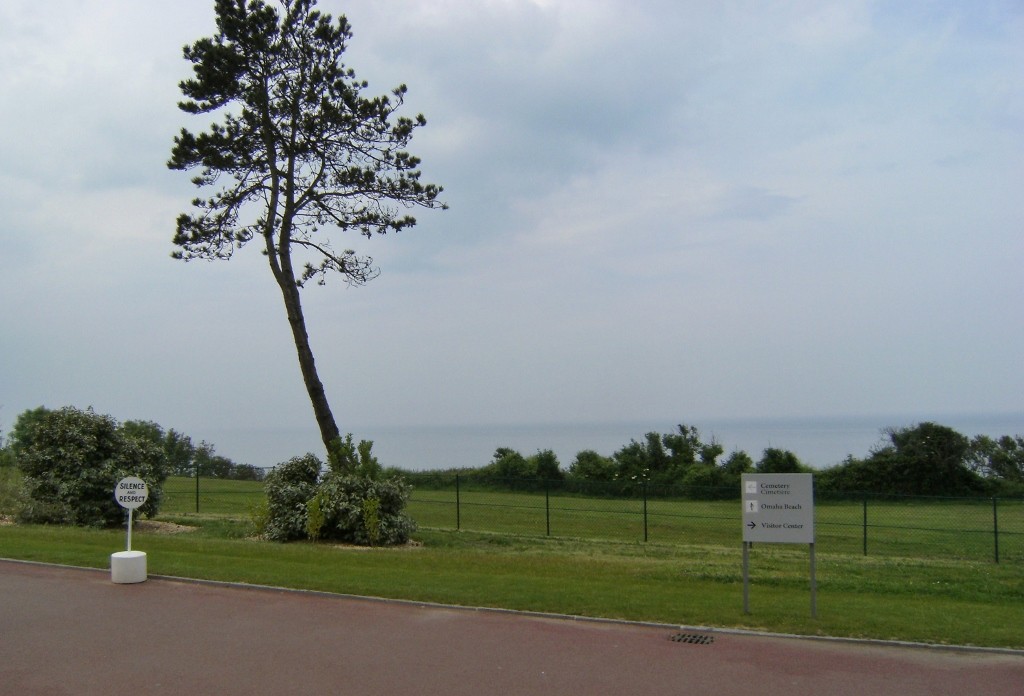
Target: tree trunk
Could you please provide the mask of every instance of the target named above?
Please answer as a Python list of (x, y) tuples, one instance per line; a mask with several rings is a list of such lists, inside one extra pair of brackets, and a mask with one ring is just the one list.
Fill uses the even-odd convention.
[(278, 280), (282, 294), (298, 357), (301, 372), (328, 457), (332, 457), (337, 442), (340, 438), (340, 432), (329, 405), (323, 385), (318, 375), (313, 354), (310, 346), (300, 299), (299, 287), (293, 282), (286, 278)]

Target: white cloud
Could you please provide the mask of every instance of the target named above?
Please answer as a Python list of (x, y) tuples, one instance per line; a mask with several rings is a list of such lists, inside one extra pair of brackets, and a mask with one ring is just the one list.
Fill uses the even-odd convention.
[(867, 1), (852, 2), (848, 0), (825, 3), (815, 2), (807, 3), (799, 9), (800, 14), (793, 20), (790, 30), (786, 36), (802, 46), (811, 49), (833, 49), (838, 46), (849, 45), (866, 37), (870, 31), (872, 3)]
[[(381, 263), (383, 277), (358, 291), (338, 283), (306, 292), (310, 331), (326, 386), (343, 420), (400, 422), (673, 418), (679, 414), (762, 415), (916, 410), (1020, 410), (1022, 329), (1010, 310), (1022, 302), (1019, 184), (1024, 168), (1024, 14), (1011, 3), (986, 2), (965, 10), (931, 3), (592, 2), (455, 0), (393, 3), (320, 1), (325, 12), (346, 12), (355, 27), (349, 62), (376, 94), (407, 81), (409, 113), (424, 112), (430, 123), (412, 143), (428, 181), (444, 184), (452, 211), (421, 214), (419, 228), (384, 238), (346, 240)], [(307, 423), (309, 416), (277, 290), (255, 248), (227, 263), (186, 265), (169, 260), (174, 219), (193, 195), (187, 175), (164, 169), (173, 136), (190, 119), (176, 110), (176, 82), (189, 73), (179, 48), (213, 30), (212, 2), (14, 2), (0, 6), (0, 98), (6, 106), (0, 131), (0, 232), (5, 240), (0, 289), (10, 299), (3, 311), (5, 420), (37, 404), (89, 403), (122, 417), (166, 419), (165, 425)]]

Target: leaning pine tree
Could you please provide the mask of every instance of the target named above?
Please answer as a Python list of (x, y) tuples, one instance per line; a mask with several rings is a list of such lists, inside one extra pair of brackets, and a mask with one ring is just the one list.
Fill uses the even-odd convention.
[(335, 248), (328, 233), (357, 232), (367, 237), (413, 226), (417, 220), (406, 212), (411, 208), (442, 208), (441, 187), (420, 182), (419, 160), (405, 151), (415, 129), (426, 124), (422, 114), (413, 119), (395, 115), (403, 103), (407, 88), (401, 84), (389, 96), (363, 97), (364, 83), (341, 60), (352, 34), (345, 16), (334, 19), (313, 9), (316, 0), (282, 0), (276, 4), (258, 0), (215, 0), (217, 33), (184, 48), (184, 58), (193, 64), (194, 77), (179, 84), (185, 99), (178, 106), (189, 114), (219, 114), (221, 119), (197, 135), (184, 128), (175, 140), (168, 166), (176, 170), (199, 170), (192, 182), (206, 193), (193, 201), (193, 211), (179, 216), (174, 240), (177, 259), (227, 259), (252, 240), (258, 240), (283, 299), (304, 381), (328, 456), (335, 459), (342, 439), (313, 359), (299, 291), (311, 279), (322, 285), (330, 273), (338, 273), (351, 285), (362, 285), (378, 275), (371, 258)]

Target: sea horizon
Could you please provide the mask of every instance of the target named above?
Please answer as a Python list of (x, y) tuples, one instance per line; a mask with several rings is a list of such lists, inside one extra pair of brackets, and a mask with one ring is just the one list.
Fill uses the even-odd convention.
[[(509, 447), (527, 456), (548, 448), (556, 453), (561, 467), (566, 471), (580, 451), (590, 449), (608, 457), (633, 440), (641, 441), (648, 432), (663, 434), (676, 431), (678, 424), (696, 427), (703, 442), (716, 441), (724, 447), (724, 457), (737, 450), (745, 451), (756, 463), (768, 446), (790, 451), (811, 468), (822, 469), (838, 464), (850, 456), (861, 459), (886, 442), (885, 431), (890, 428), (902, 428), (929, 421), (948, 426), (968, 437), (984, 434), (992, 437), (1024, 435), (1024, 413), (997, 413), (993, 414), (957, 414), (915, 416), (881, 415), (871, 416), (761, 417), (628, 420), (607, 422), (433, 425), (364, 425), (341, 429), (352, 433), (355, 440), (373, 440), (373, 451), (382, 465), (416, 471), (479, 467), (489, 463), (497, 447)], [(186, 431), (197, 445), (201, 439), (215, 446), (215, 452), (238, 463), (268, 468), (308, 451), (323, 457), (323, 448), (316, 427), (311, 423), (310, 427), (277, 428), (231, 427)]]

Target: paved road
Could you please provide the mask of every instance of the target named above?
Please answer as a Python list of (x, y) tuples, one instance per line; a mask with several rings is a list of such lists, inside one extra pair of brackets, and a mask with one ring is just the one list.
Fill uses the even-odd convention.
[(0, 561), (0, 695), (288, 694), (442, 694), (446, 696), (540, 694), (831, 695), (1021, 695), (1024, 691), (1024, 656), (715, 633), (710, 644), (676, 643), (669, 638), (698, 632), (678, 628), (570, 620), (357, 599), (326, 595), (152, 578), (136, 585), (113, 585), (109, 572)]

